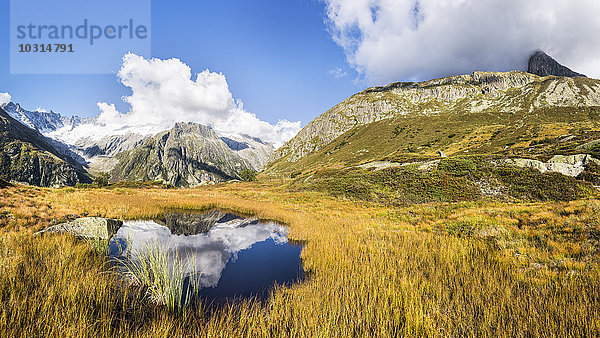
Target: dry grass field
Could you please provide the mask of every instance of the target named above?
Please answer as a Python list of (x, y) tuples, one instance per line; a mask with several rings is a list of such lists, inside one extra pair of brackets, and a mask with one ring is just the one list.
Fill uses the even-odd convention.
[[(358, 337), (427, 336), (596, 336), (600, 334), (600, 200), (588, 199), (569, 202), (524, 203), (474, 202), (436, 203), (393, 207), (332, 197), (323, 193), (304, 191), (291, 192), (286, 181), (226, 184), (194, 189), (77, 189), (73, 188), (49, 189), (19, 186), (0, 189), (0, 336), (145, 336), (258, 337), (262, 336), (313, 337), (353, 336)], [(256, 215), (261, 218), (278, 221), (289, 225), (291, 239), (303, 242), (302, 261), (308, 278), (300, 284), (274, 290), (267, 304), (244, 301), (213, 311), (194, 309), (173, 312), (151, 303), (140, 289), (127, 283), (110, 271), (107, 257), (83, 241), (65, 235), (33, 236), (34, 232), (69, 215), (103, 216), (122, 219), (144, 218), (159, 214), (170, 208), (197, 210), (217, 208)]]

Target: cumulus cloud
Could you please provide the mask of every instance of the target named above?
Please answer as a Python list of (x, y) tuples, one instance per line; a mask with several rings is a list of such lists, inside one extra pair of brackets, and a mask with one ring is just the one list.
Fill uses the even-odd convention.
[(475, 70), (525, 70), (529, 55), (536, 49), (542, 49), (562, 63), (577, 71), (593, 77), (600, 77), (600, 19), (600, 1), (594, 0), (413, 0), (324, 0), (331, 35), (336, 43), (344, 49), (349, 63), (369, 82), (408, 80), (421, 80), (457, 74), (469, 73)]
[[(118, 112), (114, 104), (99, 101), (98, 106), (101, 111), (94, 122), (104, 127), (90, 135), (98, 138), (107, 134), (120, 134), (128, 132), (143, 134), (155, 133), (172, 128), (176, 122), (193, 122), (211, 126), (216, 130), (224, 133), (245, 134), (259, 138), (278, 147), (295, 135), (300, 129), (300, 122), (280, 121), (274, 125), (259, 119), (256, 115), (245, 110), (242, 102), (233, 98), (224, 75), (206, 70), (193, 76), (190, 67), (178, 59), (149, 59), (130, 53), (124, 56), (122, 66), (117, 75), (123, 84), (131, 89), (132, 94), (122, 99), (131, 106), (127, 113)], [(81, 126), (82, 129), (90, 126)]]
[(0, 106), (3, 106), (10, 102), (11, 102), (11, 95), (10, 95), (7, 93), (0, 93)]

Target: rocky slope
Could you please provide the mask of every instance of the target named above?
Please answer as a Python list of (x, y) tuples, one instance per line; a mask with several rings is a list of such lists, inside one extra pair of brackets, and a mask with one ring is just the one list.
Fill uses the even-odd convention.
[[(346, 165), (388, 158), (423, 156), (436, 157), (440, 150), (449, 155), (461, 153), (523, 151), (528, 154), (545, 154), (547, 151), (529, 151), (532, 142), (544, 149), (550, 146), (558, 147), (566, 145), (577, 146), (593, 140), (600, 128), (597, 124), (600, 102), (600, 81), (581, 77), (540, 77), (530, 73), (514, 71), (505, 73), (493, 72), (482, 72), (433, 80), (419, 83), (395, 83), (382, 87), (370, 88), (349, 98), (310, 122), (297, 136), (275, 152), (267, 172), (290, 172), (327, 165)], [(560, 136), (574, 136), (566, 143), (559, 140)]]
[(219, 182), (238, 178), (238, 173), (244, 169), (253, 167), (251, 163), (236, 152), (213, 130), (209, 127), (192, 123), (177, 123), (171, 130), (165, 131), (145, 140), (141, 145), (131, 150), (123, 152), (114, 157), (118, 162), (112, 171), (113, 180), (161, 180), (180, 187), (190, 187), (213, 182)]
[(7, 113), (16, 120), (29, 127), (42, 133), (54, 131), (64, 126), (63, 119), (61, 115), (51, 111), (49, 112), (43, 110), (33, 111), (28, 111), (24, 109), (17, 103), (10, 102), (0, 107)]
[[(46, 141), (60, 154), (75, 160), (93, 174), (103, 171), (111, 171), (119, 162), (118, 154), (132, 150), (142, 146), (147, 139), (154, 135), (137, 131), (99, 137), (93, 133), (93, 130), (102, 130), (103, 124), (98, 121), (98, 117), (82, 118), (76, 116), (68, 118), (56, 113), (43, 110), (29, 111), (24, 109), (17, 103), (10, 102), (4, 106), (9, 115), (26, 126), (41, 133), (46, 137)], [(247, 167), (256, 170), (263, 169), (271, 156), (274, 149), (272, 145), (247, 135), (225, 134), (216, 134), (230, 151), (241, 157)], [(123, 126), (126, 130), (128, 126)]]
[(64, 186), (90, 182), (83, 169), (76, 160), (61, 153), (52, 145), (52, 141), (47, 139), (37, 131), (29, 128), (13, 118), (0, 108), (0, 178), (9, 181), (15, 181), (40, 186)]
[(528, 65), (528, 72), (543, 77), (552, 75), (553, 76), (576, 77), (585, 77), (585, 75), (578, 73), (573, 71), (567, 67), (562, 65), (555, 60), (551, 57), (542, 51), (536, 51), (530, 58)]
[(222, 141), (226, 143), (229, 148), (242, 158), (248, 162), (251, 168), (257, 171), (264, 169), (274, 151), (273, 145), (263, 142), (261, 139), (242, 134), (243, 135), (223, 134), (217, 133), (220, 137)]

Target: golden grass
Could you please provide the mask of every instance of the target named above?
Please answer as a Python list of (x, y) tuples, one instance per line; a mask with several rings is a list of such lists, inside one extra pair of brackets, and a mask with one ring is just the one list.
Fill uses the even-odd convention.
[[(443, 150), (446, 154), (450, 155), (455, 154), (459, 154), (479, 148), (483, 145), (489, 143), (495, 133), (502, 130), (507, 127), (503, 125), (491, 125), (489, 126), (484, 126), (476, 129), (468, 134), (462, 139), (458, 142), (451, 144)], [(433, 156), (439, 155), (436, 150), (432, 150), (425, 154)]]
[[(289, 192), (283, 182), (230, 184), (186, 190), (81, 189), (47, 189), (16, 187), (0, 190), (0, 266), (0, 336), (221, 336), (244, 337), (271, 336), (361, 336), (595, 336), (600, 334), (600, 271), (597, 258), (600, 238), (600, 200), (587, 200), (565, 203), (506, 204), (487, 202), (417, 205), (398, 209), (337, 199), (315, 192)], [(209, 313), (192, 310), (174, 314), (148, 301), (140, 290), (123, 284), (113, 274), (107, 273), (106, 259), (87, 245), (68, 236), (31, 237), (34, 231), (66, 215), (98, 215), (117, 218), (139, 218), (159, 214), (166, 208), (205, 209), (215, 207), (247, 213), (289, 224), (291, 238), (305, 243), (301, 258), (309, 279), (300, 284), (275, 290), (265, 306), (247, 301)]]

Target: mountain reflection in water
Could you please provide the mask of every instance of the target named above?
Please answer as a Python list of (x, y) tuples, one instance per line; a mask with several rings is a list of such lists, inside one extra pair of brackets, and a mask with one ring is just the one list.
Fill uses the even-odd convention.
[[(207, 289), (203, 292), (207, 297), (217, 299), (238, 296), (264, 296), (269, 287), (275, 284), (286, 284), (297, 281), (303, 277), (300, 258), (301, 246), (289, 244), (287, 238), (287, 228), (272, 222), (263, 223), (254, 218), (243, 218), (236, 215), (215, 210), (204, 214), (182, 213), (170, 213), (157, 220), (131, 221), (125, 222), (111, 241), (111, 257), (134, 260), (151, 247), (157, 247), (166, 252), (171, 260), (179, 259), (186, 268), (186, 275), (196, 274), (200, 286)], [(241, 258), (238, 263), (238, 254)]]

